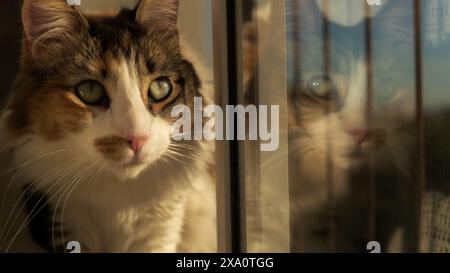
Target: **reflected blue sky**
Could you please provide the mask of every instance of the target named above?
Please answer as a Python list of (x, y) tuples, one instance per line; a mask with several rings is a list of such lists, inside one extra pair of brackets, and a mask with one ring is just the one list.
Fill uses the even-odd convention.
[[(424, 88), (423, 100), (427, 112), (432, 112), (450, 107), (450, 2), (446, 0), (423, 0), (422, 5), (423, 80)], [(387, 3), (383, 10), (374, 17), (374, 35), (373, 40), (374, 46), (374, 64), (381, 67), (385, 63), (391, 61), (397, 62), (397, 69), (407, 71), (405, 76), (410, 83), (414, 83), (414, 69), (413, 16), (413, 0), (395, 0), (406, 3), (401, 13), (392, 13), (390, 18), (397, 16), (396, 20), (377, 19), (382, 14), (394, 6)], [(389, 28), (394, 29), (400, 24), (410, 27), (410, 37), (405, 37), (404, 41), (411, 44), (399, 50), (395, 48), (395, 35), (376, 36), (379, 28)], [(295, 13), (292, 6), (292, 1), (287, 1), (288, 67), (290, 82), (292, 81), (294, 64), (293, 55), (295, 45), (289, 43), (293, 32), (292, 17)], [(361, 23), (360, 26), (331, 27), (330, 31), (331, 38), (342, 36), (349, 28), (353, 28), (351, 39), (356, 47), (364, 44), (364, 29)], [(355, 4), (347, 5), (347, 15), (352, 16), (363, 8), (364, 0)], [(390, 44), (390, 49), (393, 53), (391, 57), (385, 51), (377, 50), (378, 44), (382, 39)], [(333, 13), (333, 5), (336, 5), (337, 1), (329, 1), (331, 13)], [(316, 31), (321, 30), (320, 21), (311, 21), (317, 24)], [(299, 30), (305, 34), (305, 26), (301, 26)], [(300, 12), (305, 16), (310, 17), (311, 13)], [(321, 46), (317, 46), (317, 51), (322, 50)], [(307, 26), (309, 32), (312, 26)], [(342, 6), (338, 9), (342, 12)], [(311, 67), (303, 68), (302, 71)], [(311, 54), (310, 52), (300, 54)], [(332, 59), (337, 58), (333, 55)]]
[(450, 29), (450, 8), (449, 1), (445, 0), (427, 0), (422, 2), (422, 7), (424, 19), (422, 27), (424, 40), (423, 38), (424, 51), (423, 54), (424, 69), (423, 73), (424, 79), (424, 98), (425, 106), (428, 111), (443, 108), (448, 108), (450, 105), (450, 51), (450, 43), (449, 39)]

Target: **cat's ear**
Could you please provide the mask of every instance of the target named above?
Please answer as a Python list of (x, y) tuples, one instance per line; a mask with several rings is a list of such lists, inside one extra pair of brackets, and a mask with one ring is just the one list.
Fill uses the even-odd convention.
[(409, 41), (412, 36), (414, 27), (414, 8), (413, 1), (407, 0), (397, 0), (395, 1), (390, 1), (379, 14), (375, 17), (374, 22), (374, 32), (376, 33), (380, 32), (380, 34), (384, 35), (384, 38), (388, 38), (393, 39), (397, 38), (398, 41)]
[(138, 5), (136, 9), (136, 22), (145, 27), (152, 30), (157, 31), (162, 31), (169, 34), (177, 34), (177, 27), (179, 4), (179, 0), (141, 0)]
[(288, 27), (293, 31), (299, 31), (293, 36), (301, 35), (300, 40), (301, 38), (308, 39), (321, 34), (323, 26), (325, 19), (320, 10), (315, 0), (306, 0), (300, 1), (296, 0), (291, 2), (291, 7), (286, 10), (287, 22)]
[(380, 19), (387, 20), (396, 20), (398, 21), (403, 20), (406, 18), (411, 18), (414, 14), (414, 5), (413, 1), (407, 0), (398, 0), (394, 1), (390, 1), (383, 9), (379, 16), (376, 16)]
[(64, 0), (24, 0), (22, 11), (22, 19), (24, 30), (24, 41), (27, 52), (33, 56), (39, 55), (41, 50), (45, 50), (50, 51), (62, 43), (63, 44), (81, 30), (81, 28), (87, 25), (87, 22), (75, 6), (71, 6)]

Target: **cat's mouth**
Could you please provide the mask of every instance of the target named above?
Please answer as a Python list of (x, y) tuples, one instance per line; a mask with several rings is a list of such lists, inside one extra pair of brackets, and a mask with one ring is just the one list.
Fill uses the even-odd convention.
[(148, 162), (144, 157), (138, 154), (134, 154), (133, 157), (122, 160), (124, 161), (115, 162), (115, 164), (111, 165), (112, 169), (112, 171), (118, 175), (121, 178), (125, 180), (131, 179), (135, 178), (140, 175), (143, 170), (145, 170), (149, 163)]
[(135, 151), (130, 154), (127, 155), (124, 159), (120, 161), (120, 165), (124, 170), (141, 169), (145, 168), (148, 165), (152, 163), (151, 156), (150, 159), (148, 155), (149, 154), (144, 151)]
[(364, 161), (367, 156), (369, 153), (369, 149), (366, 149), (369, 147), (363, 146), (359, 146), (354, 146), (346, 147), (339, 150), (334, 150), (332, 153), (332, 157), (335, 159), (336, 163), (341, 163), (345, 165), (346, 166), (350, 164), (350, 165), (357, 164)]
[(334, 163), (338, 165), (346, 168), (352, 166), (358, 165), (364, 162), (366, 157), (368, 153), (361, 147), (354, 147), (349, 149), (345, 149), (344, 151), (338, 152), (336, 151), (332, 156)]
[(360, 161), (366, 158), (372, 154), (373, 153), (377, 153), (378, 149), (379, 148), (373, 145), (375, 144), (369, 143), (365, 143), (367, 144), (354, 146), (348, 149), (340, 155), (342, 156), (349, 159), (349, 160), (356, 161)]
[(359, 159), (363, 157), (366, 153), (361, 146), (357, 146), (350, 150), (346, 155), (347, 157), (355, 159)]
[(134, 168), (139, 167), (145, 164), (145, 161), (138, 155), (140, 154), (135, 154), (132, 159), (122, 165), (126, 169), (130, 168)]

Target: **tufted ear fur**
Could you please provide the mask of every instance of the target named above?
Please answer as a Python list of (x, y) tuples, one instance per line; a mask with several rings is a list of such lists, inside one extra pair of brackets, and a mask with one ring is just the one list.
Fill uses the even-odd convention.
[(136, 22), (145, 27), (154, 31), (162, 31), (168, 34), (177, 35), (177, 25), (179, 4), (178, 0), (141, 0), (138, 5), (136, 11)]
[(22, 11), (22, 19), (24, 31), (24, 43), (26, 51), (34, 58), (39, 58), (47, 52), (57, 52), (63, 49), (65, 43), (76, 35), (82, 28), (87, 26), (87, 22), (79, 10), (74, 6), (69, 6), (65, 0), (24, 0)]

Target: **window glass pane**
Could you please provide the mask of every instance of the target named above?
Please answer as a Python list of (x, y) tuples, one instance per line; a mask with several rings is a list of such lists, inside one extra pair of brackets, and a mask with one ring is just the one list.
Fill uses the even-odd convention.
[(282, 1), (246, 1), (243, 14), (248, 20), (243, 23), (242, 38), (245, 96), (246, 103), (279, 105), (279, 146), (276, 151), (262, 152), (258, 143), (245, 143), (245, 179), (247, 202), (247, 238), (250, 251), (282, 251), (287, 245), (292, 252), (367, 252), (380, 246), (383, 252), (445, 252), (449, 250), (448, 236), (450, 229), (447, 212), (449, 196), (446, 164), (448, 155), (446, 139), (448, 132), (445, 121), (449, 107), (445, 72), (448, 64), (447, 1), (286, 0)]
[[(259, 129), (259, 141), (248, 141), (244, 143), (245, 153), (245, 178), (247, 205), (247, 224), (246, 229), (248, 236), (247, 251), (252, 252), (288, 252), (290, 247), (289, 220), (289, 189), (288, 132), (287, 121), (288, 99), (286, 91), (286, 71), (284, 21), (284, 1), (254, 1), (251, 11), (251, 19), (244, 23), (241, 33), (243, 38), (242, 44), (243, 52), (244, 94), (243, 101), (248, 105), (257, 105), (259, 112), (258, 122), (255, 130)], [(243, 14), (245, 19), (246, 12), (244, 4)], [(250, 122), (251, 127), (256, 125)]]

